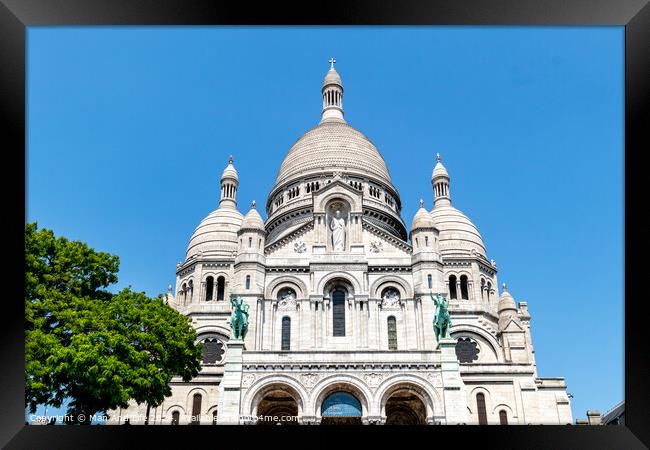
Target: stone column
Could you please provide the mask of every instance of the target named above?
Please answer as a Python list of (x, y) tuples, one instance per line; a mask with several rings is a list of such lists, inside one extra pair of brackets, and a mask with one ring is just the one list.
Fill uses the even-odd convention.
[(452, 338), (441, 338), (438, 344), (438, 348), (441, 355), (441, 371), (444, 394), (445, 413), (446, 417), (446, 424), (467, 424), (469, 419), (466, 404), (466, 395), (465, 388), (460, 376), (459, 365), (455, 351), (456, 339)]
[(240, 425), (241, 399), (241, 386), (243, 366), (243, 358), (244, 342), (239, 339), (233, 339), (228, 342), (228, 353), (225, 364), (223, 377), (219, 389), (219, 402), (218, 409), (217, 424), (232, 425)]

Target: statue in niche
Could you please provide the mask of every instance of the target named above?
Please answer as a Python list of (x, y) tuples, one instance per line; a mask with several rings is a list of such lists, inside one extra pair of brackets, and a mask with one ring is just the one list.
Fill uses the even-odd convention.
[(333, 217), (330, 222), (330, 228), (332, 231), (332, 243), (334, 251), (343, 251), (345, 248), (346, 229), (345, 220), (341, 215), (340, 210), (336, 210), (335, 217)]

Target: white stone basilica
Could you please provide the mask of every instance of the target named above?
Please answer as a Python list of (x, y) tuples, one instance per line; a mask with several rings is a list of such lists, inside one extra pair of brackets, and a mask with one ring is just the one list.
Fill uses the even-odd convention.
[[(185, 261), (177, 265), (175, 296), (168, 292), (168, 304), (189, 317), (203, 345), (203, 369), (192, 382), (172, 381), (172, 396), (150, 411), (150, 424), (229, 424), (274, 423), (324, 424), (351, 423), (378, 424), (572, 424), (572, 416), (564, 378), (539, 378), (530, 333), (530, 316), (525, 301), (517, 304), (504, 285), (499, 295), (496, 263), (489, 259), (480, 233), (468, 217), (452, 205), (450, 177), (439, 156), (432, 174), (434, 208), (428, 212), (421, 200), (409, 231), (401, 217), (401, 201), (385, 162), (371, 140), (344, 121), (342, 82), (332, 60), (322, 85), (322, 112), (320, 122), (300, 137), (286, 154), (266, 203), (266, 222), (261, 217), (254, 203), (244, 216), (236, 209), (239, 178), (232, 157), (222, 174), (219, 205), (198, 226), (189, 240)], [(450, 301), (451, 339), (436, 340), (432, 324), (436, 308), (430, 293), (441, 293)], [(248, 331), (243, 341), (231, 339), (229, 292), (249, 305)], [(130, 423), (140, 423), (147, 405), (135, 405), (110, 412), (110, 423), (122, 423), (131, 415)]]

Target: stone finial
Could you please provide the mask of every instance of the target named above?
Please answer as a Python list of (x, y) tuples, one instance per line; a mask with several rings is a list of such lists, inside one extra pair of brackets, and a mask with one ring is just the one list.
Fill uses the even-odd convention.
[(256, 202), (254, 199), (251, 204), (251, 209), (256, 209)]
[(330, 64), (330, 69), (334, 69), (334, 65), (336, 62), (336, 61), (332, 56), (328, 61)]
[(172, 285), (170, 284), (169, 283), (167, 291), (170, 295), (172, 291)]
[(420, 198), (419, 203), (420, 208), (424, 208), (424, 201), (425, 200), (421, 199)]
[(505, 282), (503, 283), (502, 284), (502, 289), (503, 291), (507, 291), (507, 287)]
[(441, 157), (440, 153), (436, 153), (436, 160), (437, 162), (441, 162)]
[(229, 155), (229, 159), (228, 160), (229, 164), (233, 164), (234, 160), (233, 155)]

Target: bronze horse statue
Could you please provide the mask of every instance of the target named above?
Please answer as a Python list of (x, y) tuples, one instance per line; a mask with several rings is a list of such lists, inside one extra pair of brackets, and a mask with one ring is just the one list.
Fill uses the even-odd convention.
[(431, 292), (430, 295), (436, 307), (436, 312), (433, 321), (433, 327), (437, 342), (442, 338), (450, 338), (450, 333), (451, 322), (448, 310), (448, 302), (439, 292), (434, 296)]
[(239, 339), (243, 340), (245, 338), (248, 328), (248, 314), (249, 305), (245, 303), (241, 297), (233, 297), (232, 293), (230, 293), (230, 303), (232, 307), (231, 322), (231, 327), (233, 334), (233, 339)]

